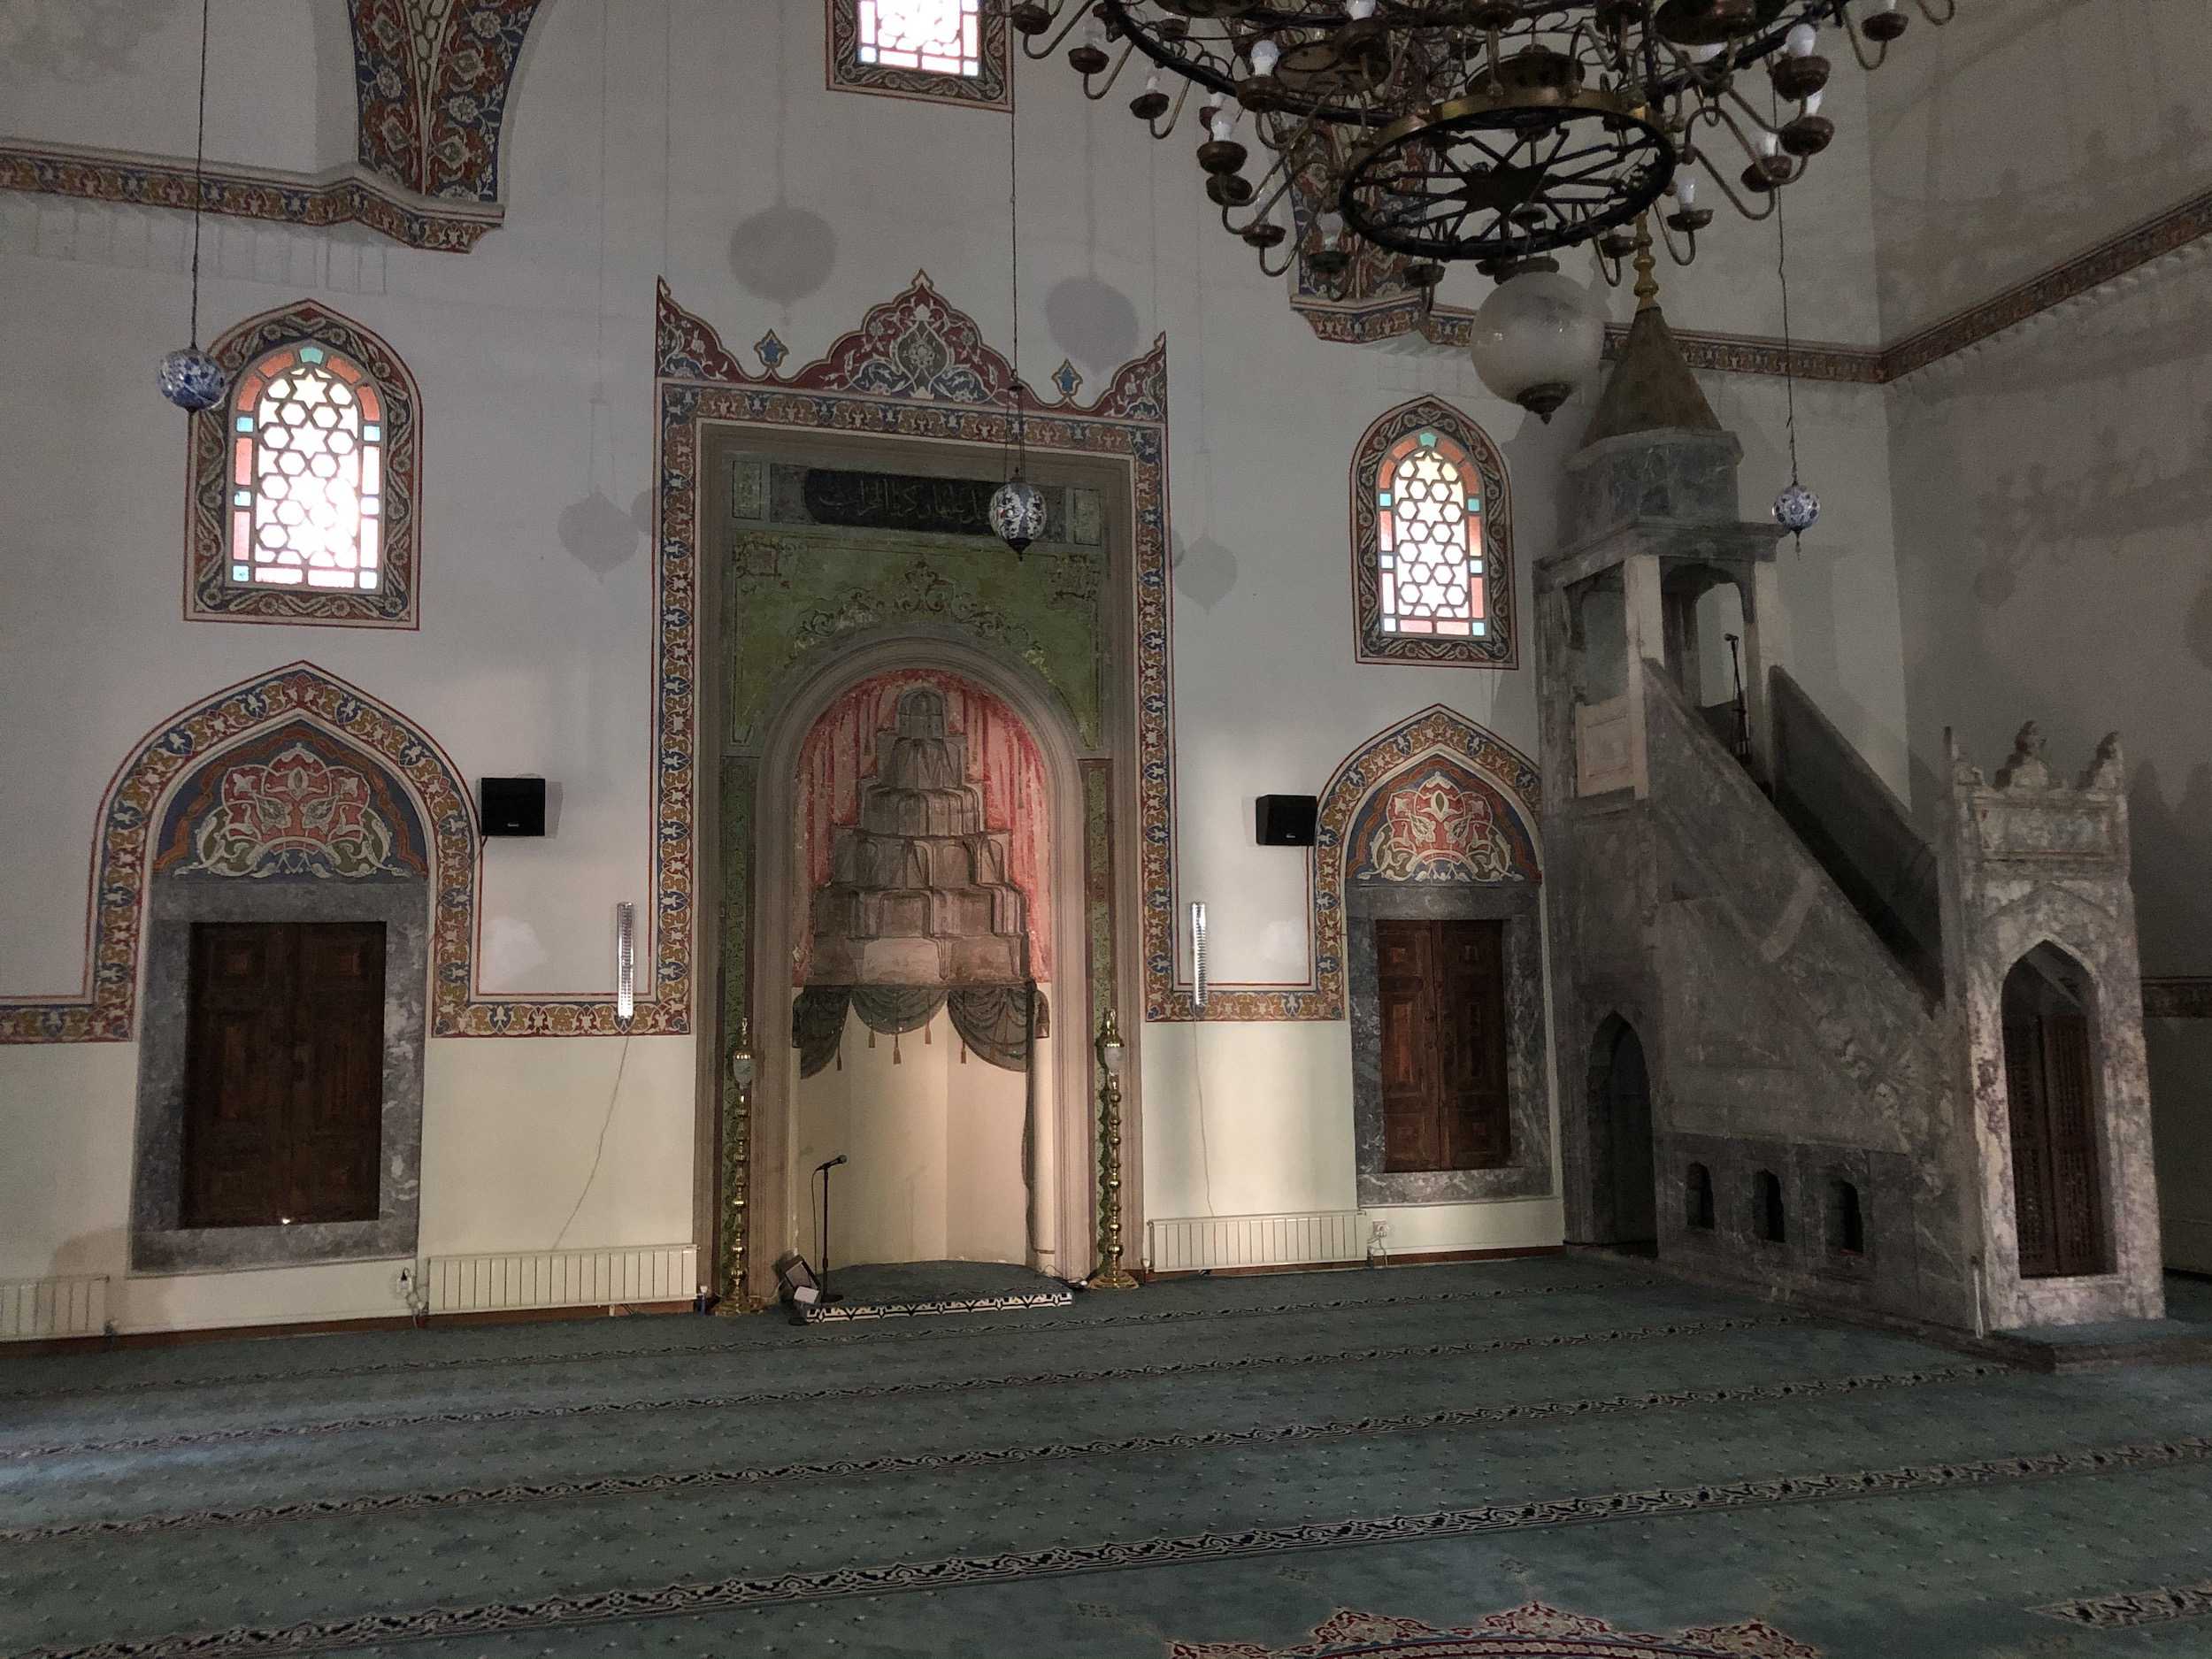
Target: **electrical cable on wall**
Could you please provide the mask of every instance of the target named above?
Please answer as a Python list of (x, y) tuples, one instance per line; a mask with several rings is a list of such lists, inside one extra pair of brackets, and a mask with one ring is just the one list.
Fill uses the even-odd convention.
[(551, 1246), (552, 1250), (558, 1250), (582, 1207), (600, 1169), (607, 1137), (618, 1099), (632, 1036), (626, 1031), (618, 1054), (618, 1066), (591, 1165), (581, 1190)]

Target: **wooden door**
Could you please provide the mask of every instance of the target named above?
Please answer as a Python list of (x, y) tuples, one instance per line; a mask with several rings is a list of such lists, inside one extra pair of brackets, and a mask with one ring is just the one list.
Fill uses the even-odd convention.
[(2027, 962), (2016, 965), (2004, 986), (2002, 1012), (2016, 1220), (2022, 1278), (2091, 1275), (2108, 1269), (2098, 1187), (2089, 1020), (2079, 1005)]
[(1375, 923), (1380, 1025), (1381, 1097), (1385, 1134), (1385, 1171), (1403, 1172), (1498, 1167), (1510, 1161), (1510, 1113), (1506, 1082), (1506, 1028), (1502, 922), (1384, 920)]
[(266, 924), (195, 924), (191, 935), (181, 1219), (186, 1227), (211, 1227), (375, 1219), (382, 1104), (384, 930), (381, 923)]

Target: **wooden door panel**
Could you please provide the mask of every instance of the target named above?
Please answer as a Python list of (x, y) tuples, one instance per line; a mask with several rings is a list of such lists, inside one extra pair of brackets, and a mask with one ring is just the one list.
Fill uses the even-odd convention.
[(1433, 1169), (1439, 1151), (1435, 1118), (1429, 964), (1430, 938), (1426, 923), (1385, 921), (1376, 923), (1381, 1081), (1386, 1172)]
[(1510, 1161), (1509, 1109), (1506, 1087), (1502, 932), (1500, 922), (1386, 920), (1374, 923), (1378, 974), (1381, 1092), (1386, 1173), (1494, 1167)]
[(382, 1096), (384, 931), (381, 923), (243, 924), (196, 924), (192, 929), (181, 1215), (187, 1226), (240, 1226), (374, 1218), (377, 1215)]
[(1507, 1086), (1502, 922), (1494, 921), (1448, 921), (1438, 924), (1442, 938), (1439, 1054), (1447, 1167), (1459, 1169), (1494, 1167), (1510, 1161), (1510, 1116)]
[(290, 1088), (284, 1067), (290, 1046), (289, 953), (281, 932), (253, 925), (208, 924), (192, 929), (180, 1218), (186, 1227), (252, 1225), (283, 1201), (270, 1167), (268, 1149), (281, 1141)]

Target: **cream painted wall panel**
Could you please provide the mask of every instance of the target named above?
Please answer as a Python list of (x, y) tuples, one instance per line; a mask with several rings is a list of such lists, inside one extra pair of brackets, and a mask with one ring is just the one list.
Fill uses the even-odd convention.
[[(105, 149), (191, 157), (195, 143), (201, 8), (184, 0), (0, 0), (0, 133)], [(233, 162), (311, 173), (353, 158), (355, 92), (344, 0), (225, 0), (210, 12), (207, 154), (211, 163)]]
[(433, 1040), (427, 1046), (420, 1252), (423, 1256), (664, 1243), (690, 1236), (695, 1046), (687, 1037)]
[(2017, 0), (1960, 7), (1956, 21), (1941, 31), (1916, 27), (1872, 82), (1875, 142), (1872, 155), (1884, 327), (1896, 336), (1980, 300), (2202, 190), (2212, 173), (2212, 125), (2202, 111), (2206, 65), (2212, 61), (2212, 9), (2192, 0)]
[(131, 1172), (128, 1150), (134, 1128), (137, 1047), (119, 1044), (0, 1047), (0, 1278), (37, 1278), (102, 1273), (120, 1277), (127, 1269)]
[(1334, 1021), (1266, 1025), (1222, 1023), (1148, 1024), (1143, 1033), (1145, 1206), (1148, 1216), (1224, 1216), (1351, 1210), (1356, 1207), (1348, 1025)]
[(1479, 1203), (1369, 1208), (1366, 1218), (1385, 1222), (1390, 1230), (1382, 1243), (1394, 1256), (1470, 1249), (1532, 1249), (1557, 1246), (1563, 1236), (1563, 1208), (1556, 1197)]
[(397, 1274), (409, 1262), (403, 1259), (277, 1270), (120, 1279), (110, 1287), (110, 1319), (123, 1333), (204, 1329), (344, 1319), (404, 1317), (409, 1311)]

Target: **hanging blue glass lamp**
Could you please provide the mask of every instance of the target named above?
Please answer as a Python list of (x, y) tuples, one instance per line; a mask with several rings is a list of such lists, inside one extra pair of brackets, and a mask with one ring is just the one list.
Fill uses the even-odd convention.
[(1799, 475), (1794, 417), (1794, 352), (1791, 322), (1786, 265), (1786, 230), (1782, 196), (1778, 191), (1774, 196), (1778, 238), (1778, 272), (1780, 288), (1784, 342), (1787, 436), (1790, 465), (1790, 481), (1776, 496), (1771, 511), (1775, 520), (1801, 541), (1803, 534), (1817, 521), (1821, 506), (1816, 495), (1801, 484)]
[(1025, 412), (1019, 367), (1018, 229), (1018, 152), (1010, 119), (1009, 131), (1010, 235), (1010, 298), (1012, 315), (1012, 355), (1010, 364), (1010, 476), (990, 498), (987, 515), (993, 531), (1018, 557), (1046, 531), (1047, 510), (1043, 494), (1025, 478)]
[(221, 364), (198, 344), (199, 288), (202, 213), (205, 188), (204, 178), (210, 1), (203, 0), (197, 134), (194, 180), (190, 345), (166, 354), (159, 366), (157, 383), (164, 398), (188, 412), (199, 412), (222, 401), (227, 388), (228, 376)]

